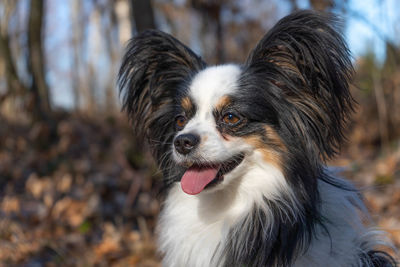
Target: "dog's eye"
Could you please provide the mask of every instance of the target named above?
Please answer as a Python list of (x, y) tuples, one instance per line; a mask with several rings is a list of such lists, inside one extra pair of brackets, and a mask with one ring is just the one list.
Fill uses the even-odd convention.
[(178, 129), (182, 129), (185, 125), (187, 121), (187, 118), (185, 116), (181, 115), (177, 116), (175, 121), (176, 125), (176, 126)]
[(230, 113), (226, 113), (223, 117), (223, 122), (230, 125), (233, 125), (239, 122), (240, 120), (240, 118), (234, 114), (229, 112)]

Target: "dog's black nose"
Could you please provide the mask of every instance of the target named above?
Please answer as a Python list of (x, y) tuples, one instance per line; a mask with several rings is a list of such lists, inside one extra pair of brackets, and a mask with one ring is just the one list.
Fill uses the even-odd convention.
[(199, 143), (200, 139), (201, 138), (197, 135), (193, 134), (184, 134), (177, 136), (174, 141), (174, 145), (178, 153), (185, 155), (189, 153), (196, 148)]

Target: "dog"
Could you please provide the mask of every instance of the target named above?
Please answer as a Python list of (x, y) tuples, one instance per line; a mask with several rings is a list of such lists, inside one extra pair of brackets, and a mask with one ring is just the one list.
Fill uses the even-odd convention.
[(123, 109), (128, 115), (138, 137), (147, 139), (163, 176), (165, 197), (157, 228), (159, 249), (164, 266), (356, 266), (396, 266), (395, 259), (378, 247), (384, 243), (379, 231), (365, 226), (368, 216), (359, 192), (325, 165), (326, 160), (336, 155), (344, 138), (344, 129), (355, 104), (348, 88), (354, 72), (349, 50), (337, 27), (339, 21), (334, 15), (308, 11), (299, 11), (280, 20), (259, 42), (242, 65), (236, 64), (209, 66), (197, 55), (171, 35), (155, 30), (148, 30), (139, 34), (129, 42), (119, 73), (118, 81), (123, 100)]

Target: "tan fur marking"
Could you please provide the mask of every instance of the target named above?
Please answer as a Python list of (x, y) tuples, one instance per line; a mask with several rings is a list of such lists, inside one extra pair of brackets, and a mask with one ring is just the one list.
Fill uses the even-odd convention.
[(192, 109), (193, 105), (189, 97), (185, 97), (181, 100), (181, 104), (184, 109), (184, 110), (188, 111)]
[(208, 136), (206, 135), (204, 136), (202, 136), (201, 141), (199, 145), (200, 148), (204, 147), (205, 142), (208, 140)]
[(228, 106), (231, 102), (231, 100), (229, 96), (225, 95), (226, 96), (221, 97), (216, 105), (216, 109), (218, 110), (222, 110), (225, 106)]
[(267, 135), (268, 140), (272, 142), (274, 145), (278, 146), (281, 150), (286, 151), (287, 151), (287, 148), (281, 139), (278, 134), (273, 128), (269, 126), (265, 126), (264, 128), (265, 128)]
[[(261, 136), (253, 135), (248, 137), (244, 137), (245, 142), (251, 145), (256, 150), (260, 152), (263, 156), (264, 161), (272, 164), (281, 170), (283, 170), (282, 163), (283, 165), (283, 161), (281, 157), (280, 152), (270, 147), (262, 141)], [(267, 137), (269, 141), (280, 148), (281, 150), (286, 151), (287, 149), (277, 133), (269, 126), (265, 126), (267, 133)]]

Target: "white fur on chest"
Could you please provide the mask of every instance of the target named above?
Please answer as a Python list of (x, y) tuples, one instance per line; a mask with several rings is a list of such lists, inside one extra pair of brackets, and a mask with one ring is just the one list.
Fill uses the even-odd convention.
[(159, 248), (164, 257), (163, 262), (165, 266), (215, 266), (219, 263), (224, 263), (221, 259), (226, 238), (231, 227), (250, 212), (254, 204), (262, 204), (264, 196), (270, 199), (278, 197), (278, 192), (289, 189), (281, 172), (273, 166), (262, 161), (260, 153), (256, 152), (228, 175), (238, 177), (235, 179), (224, 179), (231, 181), (223, 186), (223, 190), (204, 192), (194, 196), (185, 194), (182, 190), (179, 183), (175, 184), (169, 193), (160, 216), (158, 228), (159, 242)]
[[(195, 196), (184, 194), (178, 182), (171, 188), (160, 215), (158, 227), (159, 249), (163, 256), (163, 266), (189, 267), (212, 266), (221, 266), (224, 262), (223, 250), (226, 244), (226, 239), (231, 227), (250, 212), (255, 205), (263, 204), (263, 198), (272, 199), (279, 198), (279, 191), (290, 195), (290, 189), (278, 169), (266, 164), (256, 164), (256, 169), (253, 164), (244, 163), (244, 168), (237, 171), (245, 173), (241, 178), (237, 179), (220, 191), (203, 192)], [(379, 240), (375, 232), (369, 230), (363, 226), (358, 215), (358, 207), (363, 205), (355, 192), (343, 190), (323, 182), (319, 180), (319, 189), (321, 197), (321, 211), (325, 219), (331, 223), (325, 224), (326, 228), (317, 227), (316, 233), (307, 251), (298, 256), (292, 266), (298, 267), (309, 266), (337, 266), (356, 266), (360, 253), (374, 247)], [(296, 212), (296, 204), (294, 198), (292, 203), (287, 203), (288, 212)], [(267, 222), (273, 224), (273, 219), (272, 215)], [(251, 164), (253, 168), (245, 168)], [(329, 232), (329, 236), (325, 234), (327, 229)]]
[[(228, 223), (225, 219), (223, 215), (219, 218), (208, 218), (201, 215), (201, 207), (199, 207), (199, 200), (198, 196), (192, 196), (184, 194), (179, 184), (176, 184), (170, 193), (160, 217), (159, 228), (158, 227), (160, 251), (164, 254), (163, 262), (165, 266), (208, 266), (222, 238), (224, 225)], [(226, 225), (224, 229), (229, 230), (229, 225)], [(220, 256), (216, 254), (215, 258)]]

